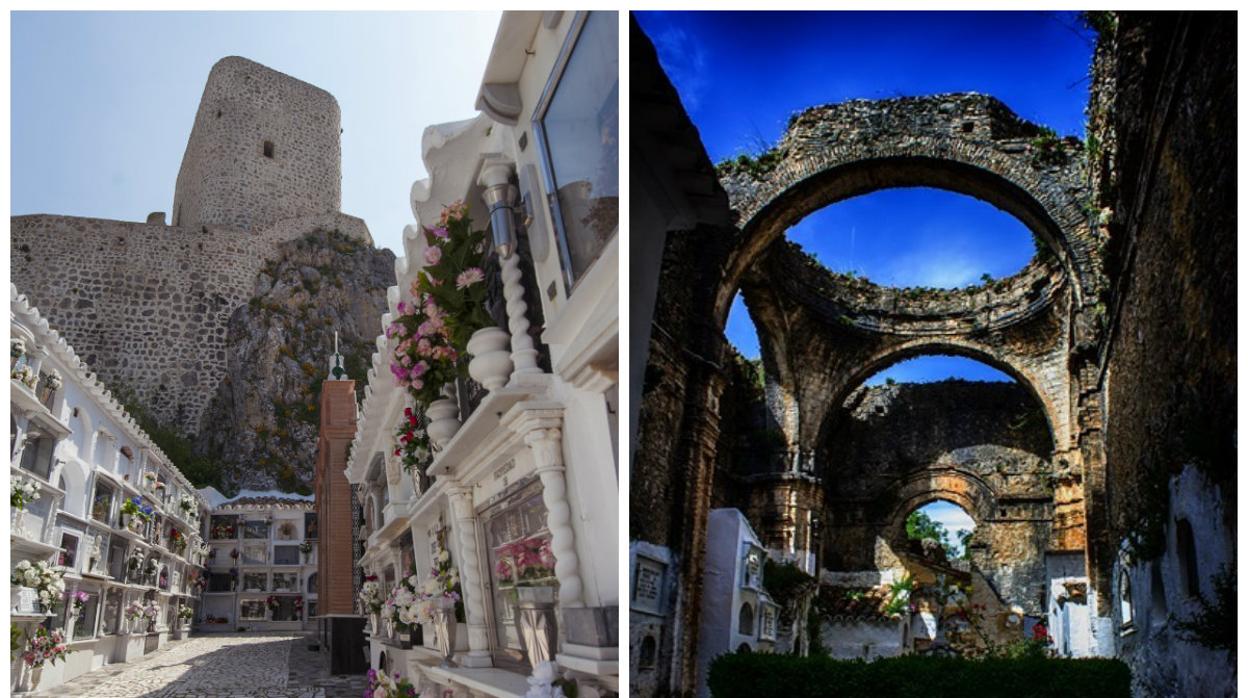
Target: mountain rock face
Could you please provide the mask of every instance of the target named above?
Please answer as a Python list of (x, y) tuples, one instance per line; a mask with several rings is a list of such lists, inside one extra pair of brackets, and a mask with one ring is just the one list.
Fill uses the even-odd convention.
[(227, 494), (242, 489), (277, 489), (310, 493), (319, 421), (320, 384), (327, 376), (336, 332), (348, 377), (357, 381), (357, 392), (362, 392), (382, 315), (386, 310), (386, 289), (395, 282), (393, 253), (334, 232), (317, 231), (282, 246), (274, 260), (266, 263), (256, 278), (253, 298), (234, 312), (229, 321), (226, 341), (227, 371), (202, 420), (194, 446), (197, 454), (217, 462), (220, 489)]

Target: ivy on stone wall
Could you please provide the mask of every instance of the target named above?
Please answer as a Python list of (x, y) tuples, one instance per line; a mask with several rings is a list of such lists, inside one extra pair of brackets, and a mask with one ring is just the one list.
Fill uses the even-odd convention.
[(176, 468), (197, 488), (212, 486), (220, 488), (222, 467), (218, 459), (208, 456), (196, 453), (191, 438), (181, 434), (175, 428), (162, 425), (141, 406), (133, 390), (123, 386), (113, 390), (114, 395), (139, 426), (168, 458), (171, 464)]

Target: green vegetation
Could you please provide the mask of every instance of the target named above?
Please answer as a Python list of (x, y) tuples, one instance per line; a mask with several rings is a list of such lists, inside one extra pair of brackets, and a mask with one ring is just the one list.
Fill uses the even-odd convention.
[(786, 625), (792, 622), (792, 615), (802, 597), (815, 590), (818, 581), (791, 562), (775, 562), (769, 558), (764, 562), (764, 587), (773, 600), (781, 606), (781, 621)]
[(1236, 651), (1237, 602), (1236, 598), (1237, 580), (1235, 568), (1225, 566), (1213, 577), (1216, 599), (1211, 603), (1201, 594), (1198, 599), (1201, 608), (1191, 618), (1178, 620), (1176, 624), (1180, 635), (1185, 641), (1195, 643), (1210, 649), (1229, 651), (1233, 657)]
[(1117, 31), (1118, 21), (1117, 13), (1113, 11), (1085, 11), (1080, 14), (1080, 18), (1084, 25), (1096, 33), (1098, 42), (1105, 40), (1107, 36), (1111, 36)]
[(726, 160), (716, 164), (716, 172), (721, 177), (742, 173), (747, 174), (756, 180), (760, 180), (773, 171), (783, 159), (785, 152), (779, 149), (773, 148), (762, 153), (755, 157), (745, 154), (740, 155), (734, 160)]
[(1075, 137), (1059, 137), (1052, 128), (1040, 126), (1038, 135), (1030, 141), (1031, 159), (1033, 167), (1058, 166), (1066, 164), (1070, 159), (1073, 153), (1082, 149), (1084, 145)]
[[(944, 550), (948, 559), (966, 558), (968, 552), (964, 546), (961, 552), (950, 542), (949, 534), (944, 525), (930, 518), (926, 513), (916, 509), (906, 518), (905, 527), (907, 537), (912, 540), (932, 540), (938, 542)], [(960, 540), (965, 541), (968, 536), (960, 536)]]
[(908, 574), (904, 574), (889, 585), (889, 597), (882, 610), (883, 615), (891, 617), (907, 612), (910, 608), (910, 601), (911, 595), (915, 588), (915, 583), (912, 576)]
[(883, 695), (892, 698), (966, 698), (1014, 696), (1033, 698), (1130, 698), (1130, 669), (1118, 659), (1055, 659), (1023, 653), (1017, 658), (999, 657), (971, 659), (909, 655), (866, 662), (861, 660), (835, 660), (825, 655), (806, 657), (778, 654), (740, 653), (719, 656), (710, 666), (709, 685), (714, 698), (875, 698)]
[(219, 460), (208, 456), (196, 454), (190, 439), (180, 433), (174, 428), (161, 425), (156, 419), (140, 406), (134, 392), (126, 388), (119, 388), (113, 393), (139, 426), (168, 458), (173, 465), (197, 488), (210, 486), (220, 488), (223, 466)]

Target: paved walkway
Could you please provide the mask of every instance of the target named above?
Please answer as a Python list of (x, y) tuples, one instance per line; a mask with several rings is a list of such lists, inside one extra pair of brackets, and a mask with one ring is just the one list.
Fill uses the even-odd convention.
[(97, 698), (357, 698), (364, 692), (365, 676), (332, 676), (327, 672), (327, 653), (308, 650), (313, 638), (305, 634), (213, 633), (193, 637), (130, 663), (110, 665), (50, 690), (35, 695), (42, 696)]

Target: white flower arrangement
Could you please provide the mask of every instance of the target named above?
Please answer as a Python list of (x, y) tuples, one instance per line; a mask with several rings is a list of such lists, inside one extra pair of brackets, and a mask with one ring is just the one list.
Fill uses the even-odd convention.
[(32, 564), (29, 560), (22, 560), (16, 566), (11, 577), (11, 584), (30, 588), (36, 591), (41, 605), (45, 611), (50, 611), (64, 595), (66, 586), (63, 580), (63, 572), (44, 561), (38, 561)]
[(38, 374), (27, 364), (23, 364), (14, 368), (11, 372), (11, 378), (15, 379), (32, 389), (37, 385), (38, 379)]
[[(397, 624), (409, 627), (419, 623), (432, 622), (432, 603), (430, 599), (417, 591), (418, 587), (410, 581), (404, 581), (396, 586), (386, 600), (383, 609), (382, 616)], [(409, 579), (415, 579), (414, 575)]]
[(17, 475), (12, 479), (11, 486), (11, 506), (16, 508), (20, 511), (24, 511), (26, 505), (39, 499), (41, 495), (41, 488), (37, 481), (31, 478), (21, 475)]
[(60, 390), (63, 385), (63, 380), (59, 372), (54, 369), (46, 375), (45, 379), (48, 387), (53, 391)]
[(24, 340), (20, 338), (13, 338), (11, 341), (11, 358), (16, 359), (20, 358), (26, 354), (26, 345)]
[(379, 582), (375, 581), (365, 581), (359, 595), (359, 600), (366, 613), (378, 613), (383, 609), (384, 601)]

